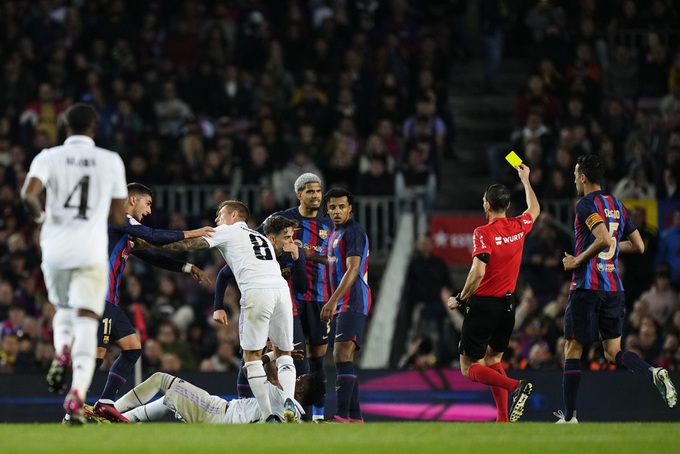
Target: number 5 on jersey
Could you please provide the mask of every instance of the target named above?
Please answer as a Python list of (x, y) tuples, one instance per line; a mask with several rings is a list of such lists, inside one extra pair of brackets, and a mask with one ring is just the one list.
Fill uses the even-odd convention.
[(598, 254), (599, 259), (607, 260), (611, 259), (614, 255), (616, 251), (617, 247), (617, 240), (615, 236), (618, 229), (620, 223), (616, 222), (609, 223), (610, 245), (608, 249)]

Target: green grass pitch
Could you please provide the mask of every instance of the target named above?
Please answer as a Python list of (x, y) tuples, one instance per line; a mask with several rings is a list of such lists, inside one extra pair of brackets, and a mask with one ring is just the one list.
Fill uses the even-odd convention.
[(339, 424), (305, 424), (193, 425), (177, 423), (166, 423), (123, 425), (102, 425), (90, 424), (84, 427), (65, 427), (58, 424), (0, 424), (0, 452), (9, 454), (22, 453), (78, 454), (82, 453), (105, 454), (153, 453), (168, 454), (218, 453), (229, 454), (320, 452), (326, 454), (340, 453), (344, 454), (457, 453), (481, 454), (486, 453), (506, 454), (557, 453), (581, 454), (592, 453), (680, 453), (680, 426), (675, 423), (582, 423), (578, 425), (558, 425), (546, 423), (523, 423), (499, 425), (492, 423), (440, 423), (400, 422), (395, 423)]

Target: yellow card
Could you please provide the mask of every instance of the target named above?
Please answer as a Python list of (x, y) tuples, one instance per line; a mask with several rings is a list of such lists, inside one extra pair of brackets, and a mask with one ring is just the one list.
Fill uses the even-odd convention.
[(505, 158), (513, 168), (517, 167), (518, 166), (523, 162), (521, 158), (513, 151), (511, 151)]

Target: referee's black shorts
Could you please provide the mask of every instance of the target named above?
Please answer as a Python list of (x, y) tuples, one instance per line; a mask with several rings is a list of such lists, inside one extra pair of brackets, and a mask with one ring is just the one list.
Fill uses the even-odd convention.
[(487, 345), (495, 351), (501, 353), (505, 351), (507, 347), (514, 328), (515, 318), (515, 303), (513, 294), (502, 297), (480, 297), (472, 295), (467, 301), (465, 311), (465, 317), (462, 328), (462, 333), (459, 348), (459, 353), (475, 360), (479, 360), (485, 356)]

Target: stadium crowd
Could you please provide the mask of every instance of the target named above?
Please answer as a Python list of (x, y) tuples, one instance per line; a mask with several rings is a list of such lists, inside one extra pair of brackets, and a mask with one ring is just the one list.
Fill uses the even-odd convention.
[[(433, 206), (439, 162), (450, 147), (453, 129), (447, 93), (456, 11), (444, 2), (431, 2), (426, 5), (368, 0), (352, 2), (306, 1), (79, 1), (48, 0), (39, 2), (11, 1), (0, 4), (0, 157), (2, 221), (0, 239), (2, 369), (6, 372), (45, 370), (49, 363), (53, 309), (47, 300), (39, 264), (40, 251), (37, 232), (17, 200), (30, 162), (40, 150), (63, 142), (63, 112), (74, 102), (90, 102), (101, 115), (97, 143), (118, 152), (125, 161), (128, 181), (150, 185), (220, 184), (224, 189), (215, 193), (215, 204), (237, 194), (241, 186), (259, 187), (255, 225), (272, 212), (296, 203), (292, 184), (300, 174), (311, 171), (324, 177), (324, 187), (345, 186), (359, 195), (421, 194)], [(238, 367), (237, 323), (219, 328), (210, 322), (213, 288), (154, 269), (132, 259), (124, 276), (122, 302), (144, 340), (143, 362), (148, 371), (225, 370)], [(200, 216), (158, 210), (144, 221), (150, 226), (182, 230), (214, 223), (214, 211)], [(224, 264), (220, 256), (193, 254), (190, 260), (205, 270), (215, 283), (215, 272)], [(234, 321), (239, 308), (236, 289), (229, 287), (224, 301)]]
[[(260, 187), (256, 225), (270, 213), (294, 204), (292, 181), (304, 171), (323, 175), (325, 187), (345, 186), (359, 195), (423, 194), (430, 208), (436, 195), (440, 165), (453, 151), (455, 124), (449, 102), (452, 60), (469, 56), (465, 1), (292, 0), (271, 2), (251, 0), (132, 1), (15, 0), (0, 3), (0, 347), (0, 373), (46, 371), (52, 359), (51, 319), (55, 311), (47, 299), (40, 269), (38, 232), (20, 205), (18, 194), (32, 158), (42, 149), (63, 142), (62, 113), (77, 100), (94, 104), (102, 117), (97, 143), (120, 153), (126, 164), (128, 181), (154, 185), (220, 184), (226, 189), (215, 195), (215, 206), (245, 185)], [(511, 148), (525, 158), (539, 199), (574, 199), (573, 168), (578, 154), (598, 153), (607, 164), (607, 186), (618, 198), (680, 200), (680, 57), (678, 17), (670, 1), (654, 0), (646, 9), (633, 0), (523, 1), (508, 12), (499, 0), (478, 3), (499, 7), (496, 21), (501, 30), (523, 31), (532, 59), (526, 87), (518, 87), (514, 130), (507, 144), (488, 150), (491, 157)], [(141, 333), (145, 371), (234, 370), (239, 368), (237, 326), (211, 324), (213, 287), (194, 284), (188, 276), (166, 273), (132, 259), (124, 274), (121, 303)], [(622, 260), (629, 310), (625, 343), (648, 362), (676, 371), (680, 366), (680, 210), (669, 229), (657, 233), (641, 208), (631, 210), (649, 252)], [(560, 368), (563, 361), (561, 326), (570, 276), (562, 270), (562, 253), (573, 250), (571, 229), (544, 211), (526, 244), (516, 332), (506, 358), (508, 368)], [(158, 210), (144, 221), (151, 226), (183, 230), (213, 223), (214, 211), (198, 217)], [(431, 353), (441, 356), (440, 344), (419, 335), (405, 367), (449, 366), (455, 354), (440, 362)], [(214, 280), (223, 263), (221, 257), (202, 251), (189, 257)], [(489, 160), (492, 180), (515, 186), (505, 167), (494, 167), (502, 158)], [(234, 321), (238, 311), (238, 289), (228, 287), (224, 304)], [(592, 369), (609, 368), (595, 345), (586, 359)], [(442, 336), (456, 331), (440, 325)]]

